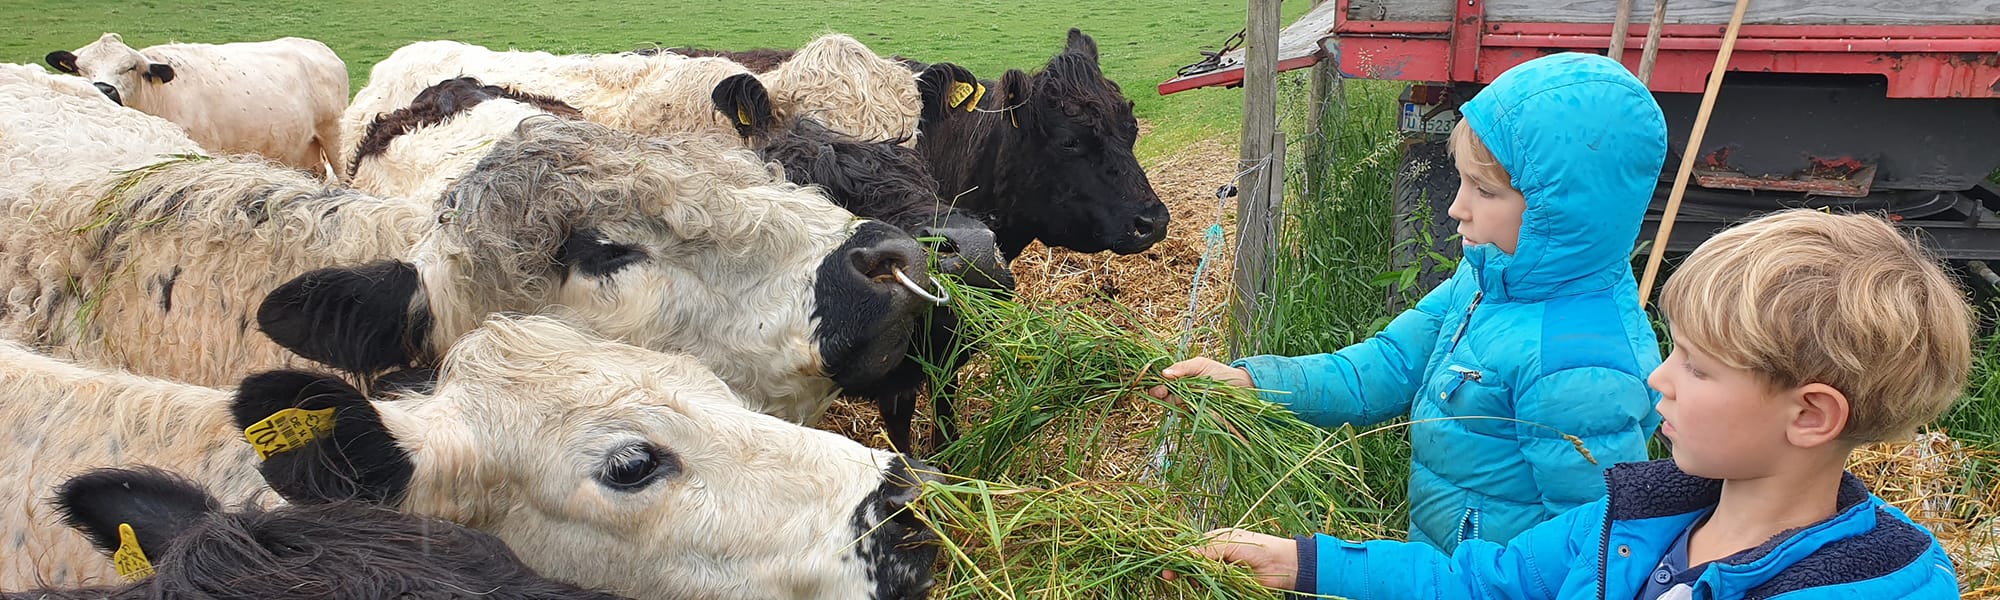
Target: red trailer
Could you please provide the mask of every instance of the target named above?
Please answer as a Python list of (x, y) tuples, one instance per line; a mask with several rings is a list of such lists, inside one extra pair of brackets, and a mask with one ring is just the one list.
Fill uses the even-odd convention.
[[(2000, 259), (2000, 189), (1985, 179), (2000, 166), (2000, 0), (1752, 0), (1732, 54), (1668, 250), (1689, 251), (1715, 231), (1744, 218), (1781, 207), (1802, 206), (1883, 212), (1907, 226), (1921, 228), (1933, 249), (1998, 286), (2000, 281), (1981, 261)], [(1345, 78), (1409, 81), (1400, 124), (1408, 141), (1396, 191), (1399, 214), (1432, 205), (1434, 240), (1447, 240), (1452, 229), (1443, 212), (1458, 184), (1441, 137), (1457, 119), (1455, 107), (1509, 67), (1552, 52), (1607, 52), (1611, 44), (1615, 0), (1327, 0), (1281, 34), (1279, 70), (1298, 69), (1329, 60)], [(1670, 153), (1640, 242), (1652, 239), (1734, 6), (1733, 0), (1669, 0), (1649, 84), (1668, 117)], [(1162, 95), (1203, 87), (1241, 85), (1241, 51), (1224, 53), (1159, 85)], [(1653, 2), (1636, 0), (1622, 60), (1636, 72), (1649, 28)], [(1436, 250), (1455, 257), (1458, 245), (1442, 242)], [(1426, 284), (1441, 280), (1445, 273), (1430, 273)]]

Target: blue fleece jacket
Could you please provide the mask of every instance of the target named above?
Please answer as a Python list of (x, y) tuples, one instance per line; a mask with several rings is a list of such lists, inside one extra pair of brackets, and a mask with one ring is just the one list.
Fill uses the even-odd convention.
[[(1301, 538), (1299, 590), (1359, 600), (1409, 599), (1418, 600), (1468, 599), (1631, 600), (1681, 532), (1719, 502), (1721, 482), (1685, 474), (1670, 460), (1618, 465), (1607, 472), (1608, 496), (1531, 529), (1504, 545), (1479, 539), (1463, 543), (1449, 556), (1423, 544), (1382, 541), (1353, 543), (1322, 535)], [(1742, 598), (1747, 600), (1829, 598), (1928, 600), (1958, 598), (1957, 580), (1949, 557), (1928, 531), (1871, 493), (1849, 473), (1842, 478), (1834, 516), (1813, 525), (1781, 533), (1760, 546), (1710, 564), (1693, 584), (1691, 600)]]
[[(1639, 302), (1629, 258), (1666, 152), (1663, 114), (1650, 94), (1625, 68), (1601, 56), (1569, 53), (1534, 59), (1504, 73), (1459, 110), (1527, 199), (1516, 253), (1510, 255), (1489, 244), (1469, 248), (1456, 273), (1375, 337), (1330, 354), (1295, 357), (1257, 356), (1239, 360), (1269, 401), (1287, 406), (1313, 424), (1366, 426), (1406, 414), (1420, 422), (1412, 426), (1411, 541), (1430, 543), (1449, 553), (1462, 539), (1506, 540), (1530, 527), (1603, 495), (1601, 470), (1616, 462), (1646, 460), (1646, 442), (1658, 425), (1657, 397), (1644, 380), (1660, 362), (1656, 338)], [(1597, 462), (1593, 464), (1563, 434), (1578, 436)]]

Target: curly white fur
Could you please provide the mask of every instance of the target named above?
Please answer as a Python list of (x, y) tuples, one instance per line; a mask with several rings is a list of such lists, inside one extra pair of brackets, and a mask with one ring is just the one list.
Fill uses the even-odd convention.
[(169, 154), (198, 154), (204, 151), (178, 126), (160, 118), (114, 104), (84, 78), (47, 72), (37, 65), (0, 64), (0, 207), (10, 200), (39, 193), (47, 186), (65, 184), (155, 162)]
[[(487, 84), (505, 86), (524, 92), (553, 97), (579, 109), (586, 119), (616, 128), (652, 135), (703, 132), (735, 137), (730, 121), (713, 109), (710, 93), (725, 78), (748, 70), (724, 58), (692, 58), (668, 53), (555, 55), (544, 52), (498, 51), (454, 41), (425, 41), (403, 46), (372, 68), (369, 83), (359, 91), (341, 119), (345, 157), (351, 159), (368, 124), (378, 116), (406, 105), (425, 88), (456, 76), (472, 76)], [(878, 57), (850, 36), (828, 35), (802, 48), (790, 62), (758, 77), (772, 94), (775, 113), (782, 115), (810, 113), (838, 131), (866, 139), (912, 138), (920, 111), (914, 74), (895, 62)]]
[[(416, 265), (424, 290), (409, 303), (435, 317), (427, 355), (433, 356), (492, 312), (566, 313), (621, 341), (699, 356), (756, 409), (804, 423), (817, 418), (835, 394), (813, 339), (815, 268), (851, 234), (852, 216), (811, 190), (788, 183), (754, 154), (705, 137), (645, 138), (582, 122), (537, 118), (525, 120), (435, 206), (338, 189), (269, 163), (240, 157), (178, 161), (80, 183), (9, 205), (0, 220), (0, 333), (63, 356), (204, 385), (231, 385), (250, 372), (301, 362), (256, 329), (258, 305), (269, 291), (309, 270), (399, 258)], [(563, 277), (554, 260), (569, 233), (586, 229), (644, 252), (647, 260), (607, 276)]]

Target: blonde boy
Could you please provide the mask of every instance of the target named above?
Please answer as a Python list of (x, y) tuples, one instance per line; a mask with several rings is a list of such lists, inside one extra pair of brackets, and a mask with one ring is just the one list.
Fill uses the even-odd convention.
[(1955, 284), (1926, 253), (1878, 217), (1795, 210), (1776, 213), (1722, 232), (1702, 245), (1670, 279), (1660, 300), (1675, 342), (1674, 350), (1647, 381), (1661, 394), (1662, 432), (1674, 442), (1672, 460), (1619, 464), (1607, 473), (1609, 496), (1529, 530), (1509, 543), (1467, 542), (1449, 556), (1429, 547), (1388, 541), (1311, 543), (1223, 529), (1203, 554), (1249, 565), (1273, 586), (1357, 598), (1596, 598), (1654, 600), (1689, 598), (1956, 598), (1957, 586), (1951, 563), (1930, 533), (1872, 494), (1844, 466), (1852, 450), (1866, 443), (1902, 439), (1943, 412), (1964, 386), (1971, 356), (1969, 309)]

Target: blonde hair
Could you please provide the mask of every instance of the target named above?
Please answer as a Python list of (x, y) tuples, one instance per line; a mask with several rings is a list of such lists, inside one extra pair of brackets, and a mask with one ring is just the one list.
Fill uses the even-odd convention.
[(1666, 283), (1659, 302), (1679, 338), (1730, 367), (1752, 371), (1780, 390), (1818, 382), (1845, 393), (1851, 408), (1841, 439), (1856, 445), (1904, 437), (1943, 413), (1966, 385), (1971, 358), (1971, 312), (1962, 292), (1931, 255), (1885, 220), (1871, 215), (1837, 215), (1806, 209), (1780, 211), (1723, 231), (1701, 245)]
[(1496, 157), (1471, 128), (1466, 120), (1460, 119), (1453, 129), (1448, 139), (1448, 151), (1453, 157), (1464, 156), (1474, 165), (1473, 171), (1460, 173), (1461, 177), (1470, 179), (1476, 184), (1490, 188), (1499, 188), (1489, 191), (1514, 190), (1510, 174), (1500, 164)]

